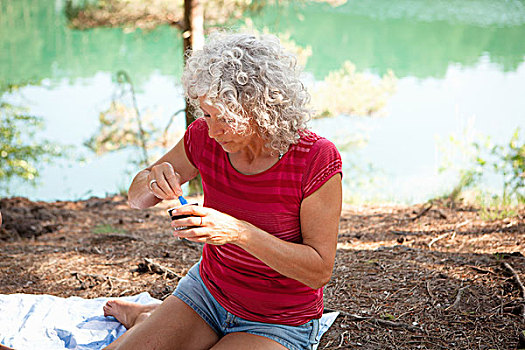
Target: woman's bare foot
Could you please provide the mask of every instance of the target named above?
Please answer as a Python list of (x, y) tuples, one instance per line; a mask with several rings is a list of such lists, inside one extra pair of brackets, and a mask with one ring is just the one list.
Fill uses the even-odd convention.
[(113, 316), (128, 329), (129, 329), (149, 316), (151, 313), (159, 304), (152, 304), (144, 305), (136, 303), (126, 301), (122, 300), (109, 300), (103, 307), (104, 312), (104, 316)]

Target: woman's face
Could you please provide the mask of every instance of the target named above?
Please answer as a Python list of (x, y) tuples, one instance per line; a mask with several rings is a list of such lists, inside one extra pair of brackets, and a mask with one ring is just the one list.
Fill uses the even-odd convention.
[(200, 107), (204, 114), (204, 118), (208, 126), (208, 131), (209, 137), (214, 139), (218, 143), (219, 143), (224, 150), (229, 153), (235, 153), (241, 150), (253, 141), (252, 138), (256, 135), (242, 135), (236, 134), (228, 124), (218, 118), (220, 111), (205, 101), (205, 97), (199, 97)]

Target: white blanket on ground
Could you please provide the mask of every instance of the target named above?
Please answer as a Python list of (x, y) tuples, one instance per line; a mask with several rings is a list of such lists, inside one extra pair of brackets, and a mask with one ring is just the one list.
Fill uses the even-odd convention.
[[(50, 349), (76, 349), (80, 350), (95, 349), (101, 349), (109, 344), (126, 331), (125, 327), (112, 317), (104, 317), (102, 307), (110, 298), (83, 299), (78, 297), (62, 298), (49, 295), (12, 294), (6, 295), (0, 294), (0, 344), (12, 347), (18, 350), (35, 349), (45, 350)], [(124, 300), (145, 304), (161, 302), (145, 292), (134, 296), (120, 298)], [(334, 312), (323, 315), (320, 324), (320, 336), (331, 326), (338, 314)]]

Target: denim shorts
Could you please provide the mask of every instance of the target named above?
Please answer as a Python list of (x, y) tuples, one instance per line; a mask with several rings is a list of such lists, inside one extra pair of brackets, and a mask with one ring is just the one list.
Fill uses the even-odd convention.
[(291, 350), (307, 350), (312, 349), (314, 344), (318, 343), (319, 323), (319, 319), (314, 319), (300, 326), (293, 326), (252, 321), (247, 320), (232, 314), (223, 308), (215, 299), (204, 284), (199, 272), (199, 262), (189, 270), (187, 275), (180, 280), (176, 289), (173, 294), (184, 302), (200, 315), (217, 334), (221, 337), (230, 333), (241, 332), (267, 337), (277, 342)]

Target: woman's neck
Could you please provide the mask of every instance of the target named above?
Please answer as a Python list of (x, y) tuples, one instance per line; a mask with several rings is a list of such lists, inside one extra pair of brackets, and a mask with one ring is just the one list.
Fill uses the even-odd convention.
[(273, 151), (266, 146), (266, 141), (261, 138), (257, 138), (250, 142), (243, 148), (237, 152), (228, 154), (231, 165), (238, 171), (244, 174), (255, 174), (260, 173), (272, 167), (279, 159), (278, 155), (275, 155)]

